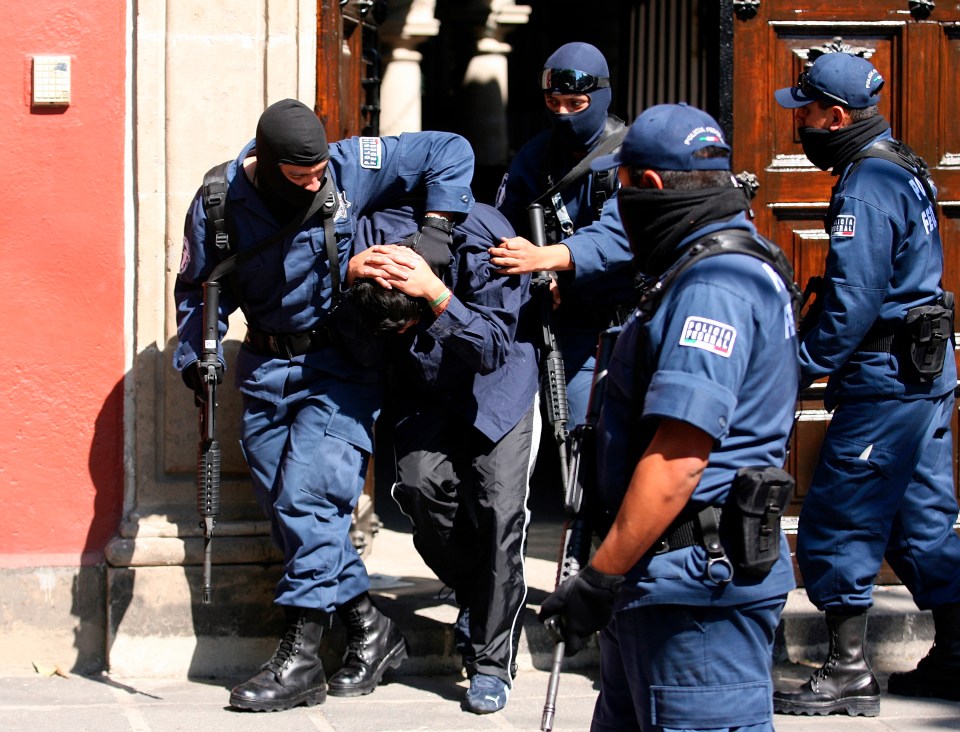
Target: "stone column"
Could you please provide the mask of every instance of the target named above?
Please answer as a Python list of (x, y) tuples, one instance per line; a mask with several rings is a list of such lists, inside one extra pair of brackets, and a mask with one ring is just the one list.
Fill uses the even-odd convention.
[(380, 38), (385, 60), (380, 93), (381, 106), (380, 135), (394, 135), (409, 131), (420, 131), (422, 127), (422, 85), (421, 54), (415, 49), (426, 39), (438, 35), (440, 25), (435, 16), (435, 0), (410, 0), (391, 4), (391, 11), (380, 27)]

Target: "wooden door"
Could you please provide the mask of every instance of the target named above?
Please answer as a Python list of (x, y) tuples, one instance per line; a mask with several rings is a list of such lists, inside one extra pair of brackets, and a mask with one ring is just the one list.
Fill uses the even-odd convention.
[[(756, 173), (761, 184), (753, 205), (759, 230), (779, 244), (790, 257), (801, 285), (822, 271), (829, 241), (822, 224), (835, 178), (817, 169), (806, 159), (793, 128), (791, 111), (780, 108), (774, 100), (773, 91), (793, 84), (812, 54), (841, 50), (865, 56), (880, 70), (886, 81), (879, 109), (891, 124), (895, 136), (906, 142), (928, 162), (939, 190), (938, 214), (945, 255), (945, 287), (960, 293), (960, 89), (960, 6), (954, 3), (928, 3), (903, 0), (844, 0), (785, 2), (766, 0), (733, 3), (737, 16), (733, 33), (733, 158), (735, 171), (746, 170)], [(829, 416), (815, 394), (802, 402), (788, 467), (798, 480), (798, 494), (790, 513), (796, 515), (806, 491)], [(885, 566), (879, 581), (897, 581)]]
[(324, 123), (329, 141), (334, 141), (357, 135), (379, 135), (379, 93), (380, 77), (379, 26), (386, 14), (387, 4), (384, 0), (317, 0), (317, 85), (315, 111)]

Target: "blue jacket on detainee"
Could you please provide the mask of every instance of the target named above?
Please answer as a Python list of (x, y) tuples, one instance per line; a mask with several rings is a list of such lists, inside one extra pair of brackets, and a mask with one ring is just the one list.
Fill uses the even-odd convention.
[[(415, 412), (419, 403), (435, 406), (438, 399), (449, 405), (450, 413), (475, 427), (494, 442), (499, 441), (529, 410), (538, 387), (537, 351), (533, 341), (532, 321), (528, 321), (525, 308), (530, 299), (530, 275), (498, 275), (490, 262), (489, 247), (514, 233), (507, 220), (492, 207), (477, 203), (465, 220), (454, 227), (453, 263), (443, 277), (453, 295), (447, 308), (434, 320), (428, 316), (401, 338), (409, 347), (400, 354), (397, 370), (401, 393), (393, 395), (399, 401), (404, 415)], [(376, 212), (361, 222), (357, 237), (357, 251), (375, 244), (399, 243), (417, 230), (417, 215), (411, 207)]]
[[(428, 208), (437, 211), (468, 212), (473, 204), (471, 186), (474, 157), (468, 141), (457, 135), (441, 132), (420, 132), (380, 138), (352, 138), (330, 144), (326, 175), (332, 179), (338, 202), (334, 218), (341, 283), (345, 283), (347, 264), (352, 253), (358, 218), (379, 208), (395, 204), (403, 196), (417, 190), (424, 191)], [(317, 213), (297, 232), (265, 250), (233, 271), (220, 291), (220, 338), (226, 333), (228, 316), (241, 305), (234, 293), (241, 292), (243, 309), (250, 325), (269, 333), (299, 333), (323, 326), (332, 306), (332, 285), (321, 214)], [(175, 288), (179, 343), (173, 358), (179, 372), (197, 360), (201, 351), (202, 323), (202, 282), (225, 256), (207, 242), (202, 193), (197, 192), (186, 218), (182, 261)], [(255, 151), (251, 140), (228, 169), (228, 217), (232, 220), (231, 253), (242, 252), (281, 229), (241, 169), (243, 160)], [(289, 364), (242, 348), (238, 359), (236, 382), (241, 393), (275, 402), (282, 394), (285, 370), (271, 368), (271, 362)], [(361, 378), (365, 369), (338, 347), (333, 345), (295, 357), (290, 361), (339, 377)]]
[[(814, 329), (806, 336), (799, 350), (804, 383), (829, 375), (825, 402), (829, 410), (839, 398), (881, 395), (890, 398), (927, 398), (943, 395), (956, 386), (955, 358), (948, 350), (942, 375), (929, 384), (906, 384), (898, 376), (897, 357), (890, 353), (857, 350), (859, 345), (876, 322), (894, 328), (912, 307), (934, 303), (942, 294), (943, 255), (934, 202), (929, 200), (921, 183), (912, 173), (889, 161), (868, 157), (844, 171), (836, 184), (826, 222), (830, 240), (824, 278), (827, 285), (823, 310)], [(891, 137), (889, 129), (869, 144)]]
[[(767, 263), (745, 254), (727, 253), (703, 259), (682, 272), (667, 290), (650, 320), (642, 323), (635, 315), (626, 322), (612, 352), (607, 379), (607, 388), (598, 429), (598, 484), (604, 507), (616, 511), (637, 464), (663, 418), (677, 419), (699, 428), (715, 439), (707, 466), (684, 514), (692, 515), (709, 505), (723, 506), (738, 468), (783, 465), (793, 421), (799, 376), (796, 334), (791, 297), (779, 276)], [(781, 534), (780, 558), (768, 575), (759, 581), (734, 574), (732, 582), (719, 586), (706, 577), (708, 553), (699, 545), (643, 557), (630, 571), (617, 603), (620, 608), (636, 604), (733, 605), (783, 595), (796, 586), (786, 538)], [(680, 252), (699, 238), (724, 229), (742, 229), (757, 234), (743, 213), (731, 219), (701, 228), (678, 244)]]

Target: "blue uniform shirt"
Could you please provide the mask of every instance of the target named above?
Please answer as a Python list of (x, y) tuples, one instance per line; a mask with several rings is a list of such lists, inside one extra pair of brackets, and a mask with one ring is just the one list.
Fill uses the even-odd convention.
[[(593, 175), (588, 172), (560, 193), (566, 211), (575, 232), (561, 239), (570, 251), (575, 271), (557, 273), (563, 300), (556, 316), (561, 325), (565, 318), (576, 319), (577, 315), (599, 305), (628, 303), (634, 304), (632, 254), (621, 223), (615, 195), (606, 201), (598, 218), (593, 203)], [(523, 145), (511, 162), (497, 195), (497, 209), (506, 216), (518, 233), (530, 238), (527, 206), (547, 190), (545, 172), (550, 172), (553, 182), (558, 182), (578, 161), (571, 157), (551, 166), (545, 160), (552, 131), (548, 130), (539, 134)]]
[[(405, 411), (416, 411), (418, 403), (436, 406), (436, 399), (444, 400), (452, 414), (473, 425), (495, 443), (511, 430), (529, 410), (538, 387), (538, 370), (530, 323), (521, 315), (530, 299), (530, 275), (506, 276), (498, 274), (490, 263), (488, 248), (502, 236), (513, 236), (513, 231), (504, 217), (488, 205), (476, 204), (468, 217), (454, 228), (453, 263), (444, 277), (454, 296), (439, 317), (429, 322), (425, 320), (412, 329), (413, 341), (401, 356), (398, 368), (404, 393), (397, 395)], [(398, 243), (418, 229), (411, 208), (381, 211), (360, 222), (357, 240), (357, 250), (376, 244)]]
[[(427, 210), (467, 213), (474, 202), (470, 188), (473, 171), (473, 154), (468, 142), (458, 135), (440, 132), (420, 132), (380, 138), (353, 138), (330, 144), (327, 172), (337, 194), (337, 209), (334, 218), (341, 283), (345, 281), (346, 265), (352, 254), (358, 216), (393, 203), (414, 189), (425, 190)], [(323, 325), (332, 305), (332, 283), (321, 216), (317, 214), (295, 233), (236, 268), (221, 288), (220, 315), (220, 337), (226, 333), (228, 315), (240, 306), (233, 292), (242, 292), (244, 311), (250, 325), (269, 333), (292, 333), (308, 331)], [(186, 218), (183, 257), (176, 287), (179, 344), (174, 355), (174, 365), (179, 371), (196, 361), (201, 350), (202, 322), (202, 282), (225, 256), (206, 242), (206, 219), (201, 193), (196, 194)], [(281, 229), (241, 170), (243, 159), (255, 152), (252, 140), (228, 169), (228, 216), (234, 224), (231, 230), (231, 253), (242, 252)], [(251, 396), (277, 401), (283, 389), (284, 370), (271, 368), (278, 361), (241, 348), (236, 377), (239, 390)], [(335, 346), (297, 356), (294, 361), (336, 376), (364, 379), (364, 369)]]
[[(929, 200), (920, 181), (908, 171), (891, 162), (868, 157), (842, 175), (835, 187), (827, 219), (830, 242), (824, 277), (828, 285), (822, 313), (815, 328), (805, 337), (800, 349), (802, 372), (805, 383), (829, 375), (826, 401), (828, 408), (836, 405), (837, 398), (878, 395), (910, 399), (944, 395), (956, 385), (956, 365), (952, 354), (948, 351), (942, 375), (931, 384), (907, 384), (898, 378), (896, 357), (889, 353), (856, 350), (875, 322), (894, 328), (912, 307), (931, 304), (942, 294), (943, 255), (934, 203)], [(869, 144), (891, 137), (888, 129)]]
[[(661, 418), (679, 419), (708, 433), (715, 441), (707, 466), (685, 512), (692, 514), (709, 505), (723, 506), (735, 473), (742, 467), (782, 466), (793, 421), (798, 381), (797, 344), (791, 299), (781, 279), (769, 265), (747, 255), (731, 253), (705, 258), (682, 273), (668, 289), (649, 323), (632, 317), (624, 326), (612, 353), (599, 428), (599, 484), (604, 504), (615, 510)], [(732, 605), (784, 594), (795, 586), (787, 540), (781, 535), (781, 557), (768, 576), (759, 582), (735, 575), (731, 583), (719, 586), (706, 578), (707, 554), (700, 545), (641, 559), (630, 572), (617, 605), (645, 604)], [(743, 214), (733, 219), (701, 229), (681, 243), (681, 247), (718, 229), (740, 228), (756, 233)]]

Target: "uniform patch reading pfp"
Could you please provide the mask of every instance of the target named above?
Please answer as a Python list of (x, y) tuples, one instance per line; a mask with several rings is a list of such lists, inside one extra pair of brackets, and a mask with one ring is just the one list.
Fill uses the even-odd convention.
[(382, 165), (382, 140), (378, 137), (359, 137), (360, 153), (360, 164), (362, 168), (369, 169), (380, 169)]
[(839, 237), (854, 237), (855, 231), (856, 219), (854, 215), (839, 215), (835, 220), (832, 227), (831, 235)]
[(690, 316), (685, 321), (679, 342), (680, 346), (699, 348), (724, 357), (729, 358), (732, 352), (737, 333), (735, 327), (716, 321), (704, 318)]

